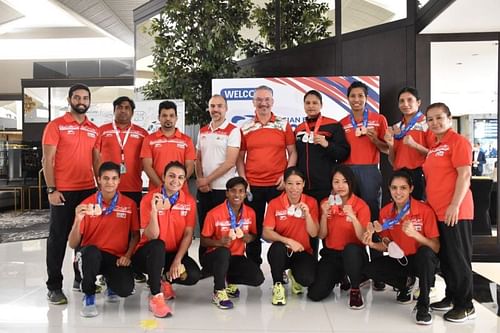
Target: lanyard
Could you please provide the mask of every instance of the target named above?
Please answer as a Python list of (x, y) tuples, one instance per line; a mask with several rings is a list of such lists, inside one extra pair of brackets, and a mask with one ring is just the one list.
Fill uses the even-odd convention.
[(113, 211), (115, 208), (118, 201), (118, 192), (116, 192), (111, 201), (109, 206), (106, 208), (104, 208), (103, 203), (103, 196), (101, 191), (100, 190), (97, 194), (97, 202), (100, 207), (101, 207), (103, 216), (104, 215), (108, 215), (113, 212)]
[[(368, 124), (368, 110), (365, 106), (365, 108), (363, 112), (363, 117), (362, 126), (365, 128), (367, 128)], [(358, 126), (353, 113), (352, 110), (349, 110), (350, 116), (350, 120), (353, 127), (353, 130), (356, 130)]]
[(309, 142), (310, 143), (314, 143), (314, 136), (316, 136), (317, 135), (322, 122), (322, 115), (320, 114), (315, 123), (313, 134), (314, 135), (311, 135), (311, 131), (309, 126), (308, 123), (307, 118), (305, 121), (305, 125), (306, 133), (304, 136), (302, 141), (305, 143)]
[(114, 121), (112, 122), (113, 126), (117, 140), (121, 150), (121, 160), (123, 164), (125, 160), (124, 152), (124, 148), (127, 142), (130, 132), (131, 132), (132, 124), (128, 128), (123, 141), (121, 139), (120, 134), (121, 130), (118, 129)]
[(423, 115), (421, 111), (418, 111), (411, 119), (407, 125), (406, 125), (402, 122), (401, 128), (401, 132), (397, 134), (394, 134), (394, 138), (397, 140), (399, 140), (403, 139), (408, 132), (412, 129), (418, 120)]
[[(233, 211), (229, 203), (229, 201), (226, 201), (226, 205), (228, 209), (230, 220), (231, 225), (231, 229), (234, 229), (239, 228), (242, 222), (242, 218), (237, 224), (237, 217)], [(243, 205), (242, 205), (238, 213), (238, 215), (240, 218), (242, 217), (243, 213)]]
[(171, 197), (168, 196), (165, 189), (165, 186), (162, 186), (162, 194), (164, 199), (168, 199), (172, 207), (173, 206), (174, 206), (177, 201), (179, 197), (179, 192), (174, 193)]
[(382, 226), (382, 230), (384, 230), (388, 229), (399, 222), (409, 210), (410, 208), (410, 202), (411, 200), (409, 199), (401, 210), (397, 215), (395, 218), (385, 220)]

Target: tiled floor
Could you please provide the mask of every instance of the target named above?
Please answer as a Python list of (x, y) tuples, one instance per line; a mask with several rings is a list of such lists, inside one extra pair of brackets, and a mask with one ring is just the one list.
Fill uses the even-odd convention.
[[(434, 313), (434, 324), (425, 328), (414, 324), (411, 312), (413, 305), (400, 305), (395, 302), (395, 294), (390, 287), (385, 292), (375, 292), (368, 286), (361, 289), (367, 305), (363, 310), (351, 310), (347, 308), (348, 294), (337, 289), (328, 299), (319, 303), (308, 301), (305, 296), (293, 296), (288, 293), (288, 305), (278, 307), (271, 305), (271, 280), (268, 264), (263, 264), (266, 280), (260, 288), (241, 287), (241, 298), (235, 301), (235, 308), (231, 310), (220, 310), (211, 304), (212, 278), (206, 279), (191, 287), (175, 286), (177, 299), (170, 302), (175, 316), (164, 319), (155, 319), (147, 309), (148, 290), (142, 285), (137, 285), (137, 293), (116, 304), (104, 303), (101, 295), (97, 297), (99, 316), (95, 318), (80, 318), (81, 294), (71, 291), (72, 274), (70, 265), (71, 251), (67, 252), (65, 267), (65, 291), (69, 298), (69, 304), (64, 306), (48, 305), (45, 296), (45, 240), (0, 244), (0, 332), (90, 332), (94, 333), (107, 332), (195, 332), (199, 333), (218, 332), (377, 332), (384, 333), (399, 332), (440, 332), (459, 333), (464, 332), (493, 333), (500, 332), (500, 319), (489, 309), (481, 304), (475, 303), (478, 319), (462, 324), (444, 322), (440, 313)], [(441, 298), (444, 289), (443, 282), (439, 279), (434, 299)], [(493, 271), (500, 272), (500, 264), (494, 264)], [(192, 249), (196, 249), (197, 244), (193, 244)]]

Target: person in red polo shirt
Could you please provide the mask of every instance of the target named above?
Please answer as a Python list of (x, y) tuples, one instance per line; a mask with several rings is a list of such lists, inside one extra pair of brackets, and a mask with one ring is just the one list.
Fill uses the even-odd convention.
[[(75, 84), (69, 89), (68, 102), (71, 109), (66, 114), (49, 122), (45, 128), (42, 140), (43, 157), (42, 162), (44, 176), (47, 187), (48, 199), (50, 206), (50, 223), (46, 257), (48, 279), (46, 283), (48, 290), (47, 298), (51, 304), (67, 304), (67, 299), (62, 290), (63, 276), (61, 270), (66, 250), (66, 244), (75, 216), (75, 208), (83, 200), (95, 192), (95, 181), (93, 167), (93, 150), (97, 137), (97, 126), (90, 122), (85, 115), (90, 106), (91, 96), (90, 90), (85, 84)], [(79, 274), (75, 266), (75, 279), (74, 284), (79, 288), (80, 280)]]
[(261, 242), (262, 228), (266, 204), (279, 195), (284, 188), (283, 173), (287, 167), (295, 166), (297, 159), (294, 134), (286, 118), (274, 115), (272, 108), (274, 102), (272, 89), (267, 86), (260, 86), (255, 89), (253, 100), (255, 111), (255, 117), (244, 123), (241, 128), (242, 132), (241, 146), (237, 162), (237, 170), (239, 175), (247, 180), (250, 185), (251, 200), (247, 198), (251, 207), (256, 211), (257, 235), (256, 239), (247, 245), (247, 256), (260, 266), (262, 262), (261, 253)]
[[(258, 265), (245, 256), (246, 244), (255, 239), (256, 232), (255, 213), (252, 208), (244, 204), (248, 183), (241, 177), (233, 177), (226, 182), (226, 192), (227, 200), (208, 212), (201, 234), (201, 242), (208, 250), (200, 259), (203, 268), (214, 275), (214, 294), (212, 300), (215, 305), (222, 309), (232, 309), (233, 304), (229, 297), (238, 298), (240, 293), (236, 284), (243, 284), (253, 286), (260, 286), (264, 280), (264, 276)], [(226, 280), (228, 284), (226, 289)]]
[(130, 267), (132, 254), (139, 240), (139, 223), (137, 207), (134, 201), (118, 192), (118, 188), (120, 181), (120, 166), (115, 163), (108, 161), (99, 166), (98, 177), (99, 191), (82, 201), (75, 209), (75, 220), (69, 236), (69, 246), (77, 250), (77, 259), (83, 278), (82, 282), (83, 300), (83, 306), (80, 313), (84, 317), (96, 317), (98, 313), (95, 302), (96, 286), (95, 282), (97, 274), (102, 274), (106, 279), (107, 287), (106, 298), (107, 302), (119, 302), (119, 297), (127, 297), (132, 293), (134, 286), (132, 271)]
[(415, 88), (409, 87), (405, 87), (398, 93), (398, 100), (399, 108), (403, 116), (401, 121), (388, 128), (385, 138), (389, 149), (388, 158), (394, 170), (405, 168), (411, 173), (414, 189), (411, 195), (418, 200), (424, 200), (425, 196), (425, 181), (422, 168), (429, 147), (435, 142), (435, 138), (432, 132), (428, 128), (424, 114), (419, 109), (421, 102), (418, 92)]
[(380, 251), (388, 251), (390, 255), (376, 258), (366, 266), (364, 272), (368, 277), (380, 280), (398, 288), (397, 301), (402, 304), (412, 303), (412, 288), (415, 282), (415, 275), (419, 280), (420, 292), (415, 310), (415, 320), (417, 324), (428, 325), (432, 323), (432, 316), (429, 310), (429, 295), (438, 261), (437, 254), (440, 248), (439, 233), (435, 215), (432, 209), (426, 204), (411, 197), (411, 193), (413, 189), (413, 180), (411, 175), (405, 168), (394, 172), (390, 180), (389, 188), (393, 202), (388, 204), (381, 209), (379, 219), (380, 223), (375, 223), (376, 228), (379, 232), (382, 242), (372, 242), (373, 227), (367, 231), (363, 238), (365, 244)]
[(263, 238), (267, 241), (272, 243), (267, 254), (273, 280), (273, 292), (272, 305), (286, 305), (286, 295), (283, 283), (283, 274), (288, 267), (291, 284), (292, 294), (303, 294), (303, 286), (310, 286), (314, 281), (317, 262), (312, 253), (312, 249), (309, 238), (317, 236), (319, 227), (318, 222), (318, 206), (315, 198), (302, 194), (305, 183), (305, 176), (295, 167), (288, 167), (284, 173), (285, 192), (270, 202), (267, 209), (264, 223)]
[[(182, 133), (176, 128), (177, 116), (177, 107), (175, 103), (170, 101), (164, 101), (159, 104), (159, 113), (158, 118), (161, 125), (160, 129), (146, 137), (143, 143), (140, 155), (142, 159), (144, 170), (149, 178), (149, 190), (161, 186), (164, 169), (167, 164), (172, 161), (178, 161), (185, 165), (187, 171), (186, 175), (186, 179), (190, 178), (194, 171), (194, 163), (196, 156), (194, 145), (190, 137)], [(186, 182), (185, 190), (188, 190)]]
[(126, 96), (121, 96), (113, 101), (114, 113), (114, 121), (103, 125), (99, 129), (99, 134), (94, 152), (97, 155), (95, 159), (98, 165), (94, 167), (97, 171), (100, 161), (112, 161), (116, 163), (120, 166), (120, 180), (119, 191), (123, 194), (131, 198), (135, 201), (139, 207), (142, 196), (142, 162), (140, 156), (141, 149), (144, 138), (149, 135), (146, 130), (139, 126), (132, 123), (132, 118), (134, 114), (135, 104), (133, 100)]
[(475, 311), (472, 301), (473, 285), (471, 261), (472, 257), (472, 221), (474, 217), (474, 205), (470, 186), (472, 158), (472, 147), (468, 140), (453, 130), (451, 113), (447, 105), (443, 103), (435, 103), (428, 106), (426, 113), (426, 117), (429, 128), (434, 134), (437, 140), (435, 144), (429, 148), (428, 154), (423, 166), (424, 174), (427, 182), (426, 191), (427, 199), (429, 204), (437, 215), (441, 246), (439, 257), (441, 265), (441, 270), (446, 283), (446, 297), (440, 301), (431, 304), (432, 309), (438, 311), (447, 311), (443, 319), (454, 322), (463, 322), (476, 317)]
[(186, 177), (186, 167), (178, 161), (171, 161), (164, 167), (164, 184), (145, 195), (141, 201), (140, 216), (142, 235), (140, 241), (132, 258), (133, 267), (137, 273), (147, 273), (151, 296), (149, 302), (149, 308), (156, 317), (166, 317), (173, 313), (164, 300), (174, 298), (175, 293), (170, 283), (177, 283), (185, 285), (193, 285), (197, 283), (201, 275), (198, 265), (188, 254), (188, 249), (192, 242), (196, 215), (196, 203), (189, 193), (182, 190)]
[(365, 305), (359, 288), (362, 278), (362, 268), (368, 261), (368, 257), (361, 240), (367, 226), (370, 222), (370, 211), (368, 205), (360, 198), (355, 195), (356, 186), (355, 175), (349, 167), (344, 165), (334, 166), (332, 181), (332, 190), (330, 196), (322, 201), (321, 206), (322, 213), (320, 220), (319, 238), (323, 240), (324, 247), (321, 251), (321, 258), (317, 268), (315, 282), (308, 288), (308, 297), (315, 301), (319, 301), (329, 296), (337, 283), (341, 282), (346, 274), (349, 278), (351, 286), (349, 305), (350, 309), (362, 309)]

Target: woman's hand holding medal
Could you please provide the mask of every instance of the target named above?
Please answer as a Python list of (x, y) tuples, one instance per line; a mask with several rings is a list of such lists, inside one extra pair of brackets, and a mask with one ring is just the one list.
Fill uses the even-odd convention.
[(166, 210), (170, 209), (171, 205), (169, 200), (168, 198), (164, 198), (162, 194), (160, 193), (155, 193), (153, 194), (152, 203), (152, 208), (154, 208), (156, 212), (162, 210)]

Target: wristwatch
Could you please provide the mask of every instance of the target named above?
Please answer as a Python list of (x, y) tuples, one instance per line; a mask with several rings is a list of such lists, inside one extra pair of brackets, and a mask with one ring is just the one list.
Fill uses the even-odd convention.
[(57, 192), (57, 188), (55, 187), (48, 186), (46, 190), (47, 194), (51, 194), (55, 192), (56, 190)]

